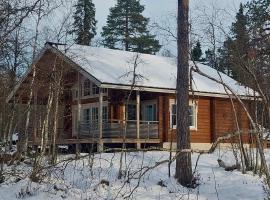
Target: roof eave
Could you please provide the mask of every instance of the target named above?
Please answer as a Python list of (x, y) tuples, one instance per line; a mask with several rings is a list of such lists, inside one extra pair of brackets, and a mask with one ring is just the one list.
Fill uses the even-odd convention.
[[(155, 87), (139, 86), (139, 85), (132, 88), (132, 89), (136, 91), (142, 91), (151, 92), (164, 93), (175, 94), (176, 92), (176, 90), (172, 88), (163, 88)], [(209, 97), (226, 98), (230, 98), (228, 94), (208, 92), (200, 91), (190, 91), (189, 94), (191, 95)], [(125, 90), (129, 90), (131, 89), (131, 85), (117, 84), (109, 83), (105, 83), (105, 82), (101, 84), (102, 89), (103, 88), (114, 89)], [(254, 96), (246, 95), (237, 95), (242, 99), (254, 99)]]

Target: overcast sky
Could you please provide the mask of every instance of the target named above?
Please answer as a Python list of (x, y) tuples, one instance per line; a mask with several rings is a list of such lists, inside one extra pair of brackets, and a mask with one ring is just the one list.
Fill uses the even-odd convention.
[[(213, 9), (223, 9), (226, 13), (224, 18), (220, 20), (225, 28), (230, 26), (234, 19), (235, 15), (239, 8), (240, 2), (245, 3), (249, 0), (190, 0), (190, 12), (192, 17), (195, 22), (193, 22), (198, 29), (196, 30), (201, 29), (199, 19), (199, 10), (204, 8), (209, 15), (210, 15)], [(141, 0), (141, 4), (145, 5), (144, 15), (150, 18), (150, 23), (156, 22), (161, 23), (165, 19), (176, 16), (177, 12), (177, 0)], [(92, 0), (95, 4), (96, 8), (96, 17), (98, 21), (98, 34), (102, 29), (102, 28), (106, 23), (107, 16), (109, 13), (109, 8), (115, 5), (116, 0)], [(174, 49), (175, 44), (168, 44), (168, 49)], [(202, 37), (202, 43), (206, 43), (205, 39)], [(172, 19), (170, 23), (175, 23)]]
[[(239, 8), (240, 2), (245, 3), (249, 0), (190, 0), (190, 12), (192, 24), (194, 30), (199, 37), (194, 39), (195, 40), (199, 39), (202, 44), (204, 49), (208, 48), (207, 45), (207, 37), (202, 31), (206, 25), (201, 21), (203, 17), (201, 17), (203, 9), (204, 14), (211, 15), (214, 10), (221, 10), (222, 14), (218, 14), (214, 17), (218, 19), (216, 19), (216, 23), (222, 23), (222, 25), (225, 29), (229, 30), (228, 28), (231, 24), (235, 18), (235, 15)], [(141, 0), (141, 4), (145, 5), (145, 10), (143, 14), (150, 19), (150, 24), (155, 23), (153, 22), (165, 25), (171, 24), (172, 30), (176, 30), (177, 0)], [(98, 22), (97, 25), (97, 36), (94, 38), (96, 39), (100, 38), (100, 33), (104, 25), (106, 25), (106, 20), (109, 13), (109, 8), (113, 7), (116, 4), (117, 0), (92, 0), (96, 8), (96, 18)], [(55, 10), (54, 14), (49, 19), (47, 25), (51, 26), (51, 25), (55, 23), (60, 22), (64, 15), (72, 16), (70, 8), (78, 1), (76, 0), (66, 0), (64, 4), (61, 8)], [(154, 34), (157, 34), (161, 44), (167, 49), (175, 51), (176, 47), (175, 42), (171, 41), (166, 41), (166, 37), (162, 36), (162, 34), (157, 32), (153, 27), (151, 31), (155, 31)], [(222, 41), (224, 36), (220, 36), (220, 41)]]
[[(145, 5), (145, 10), (144, 14), (148, 17), (153, 21), (157, 21), (161, 18), (168, 16), (168, 14), (176, 13), (177, 9), (177, 0), (141, 0), (141, 4)], [(232, 13), (236, 13), (238, 9), (241, 2), (246, 4), (247, 0), (190, 0), (190, 11), (193, 12), (197, 7), (201, 7), (205, 6), (210, 8), (211, 7), (215, 6), (217, 8), (224, 9), (228, 10), (228, 12)], [(92, 0), (95, 4), (96, 8), (96, 17), (98, 21), (98, 26), (99, 28), (105, 25), (107, 16), (109, 13), (109, 8), (115, 5), (116, 1), (117, 0)], [(227, 20), (231, 23), (230, 19)]]

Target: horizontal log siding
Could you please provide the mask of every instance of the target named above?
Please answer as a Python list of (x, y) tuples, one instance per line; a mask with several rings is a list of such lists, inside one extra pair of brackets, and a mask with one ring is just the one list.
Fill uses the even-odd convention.
[[(215, 129), (216, 137), (224, 136), (225, 135), (229, 133), (236, 132), (237, 130), (236, 121), (235, 123), (235, 118), (231, 102), (229, 99), (220, 99), (216, 98), (215, 101)], [(240, 129), (243, 133), (242, 135), (243, 135), (244, 142), (249, 142), (249, 136), (248, 132), (249, 128), (249, 121), (247, 116), (244, 110), (239, 104), (239, 103), (235, 102), (235, 108), (237, 115), (239, 125)]]

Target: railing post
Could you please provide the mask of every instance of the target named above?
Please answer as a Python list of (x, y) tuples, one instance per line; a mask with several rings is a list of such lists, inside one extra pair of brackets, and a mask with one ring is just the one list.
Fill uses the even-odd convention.
[(137, 141), (137, 149), (140, 149), (141, 147), (141, 143), (139, 142), (140, 136), (140, 95), (139, 91), (136, 91), (136, 125)]
[(33, 137), (32, 141), (35, 142), (36, 142), (37, 136), (37, 121), (38, 123), (37, 114), (37, 90), (35, 90), (34, 93), (34, 126)]
[(148, 139), (150, 139), (150, 122), (149, 121), (147, 122), (148, 128)]
[(99, 140), (98, 151), (101, 152), (105, 149), (102, 148), (104, 148), (102, 139), (103, 137), (103, 93), (102, 88), (99, 88), (99, 107), (98, 111), (99, 115), (98, 117), (99, 129)]

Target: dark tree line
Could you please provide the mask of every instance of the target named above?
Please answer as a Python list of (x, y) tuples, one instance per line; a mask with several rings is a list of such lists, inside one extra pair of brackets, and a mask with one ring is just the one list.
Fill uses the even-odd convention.
[(253, 82), (251, 82), (251, 72), (255, 74), (263, 81), (265, 88), (269, 81), (269, 75), (270, 67), (269, 69), (270, 53), (270, 26), (269, 22), (270, 16), (270, 2), (267, 0), (252, 0), (245, 5), (241, 3), (237, 14), (234, 21), (231, 26), (230, 33), (226, 38), (222, 46), (218, 48), (216, 56), (212, 49), (208, 49), (205, 53), (205, 62), (214, 68), (223, 72), (237, 80), (241, 83), (248, 86), (253, 87)]

